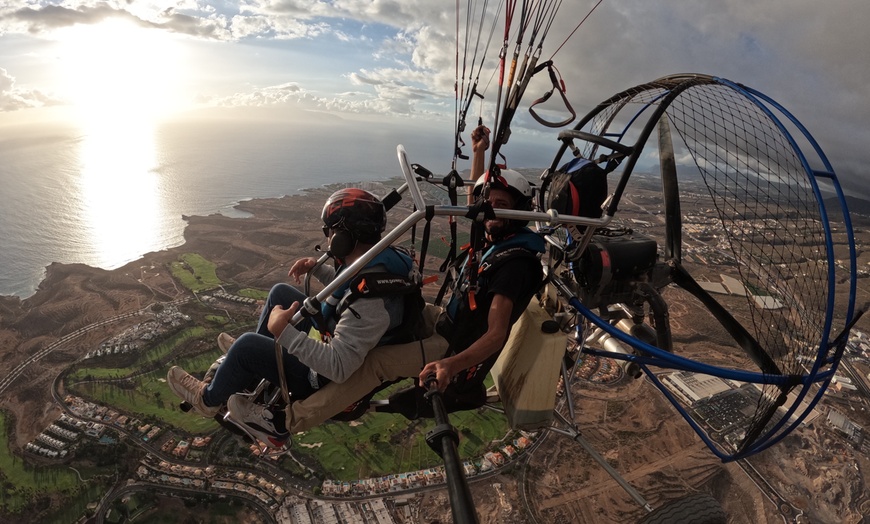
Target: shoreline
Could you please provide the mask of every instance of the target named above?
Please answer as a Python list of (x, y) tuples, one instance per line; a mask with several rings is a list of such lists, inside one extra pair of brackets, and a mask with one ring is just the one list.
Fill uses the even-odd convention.
[[(46, 347), (75, 332), (88, 334), (52, 350), (50, 358), (40, 359), (38, 365), (31, 365), (0, 395), (0, 408), (11, 412), (16, 418), (15, 441), (20, 447), (41, 431), (49, 420), (57, 416), (57, 409), (49, 395), (51, 381), (64, 369), (110, 335), (106, 329), (89, 329), (103, 320), (140, 310), (152, 304), (171, 301), (190, 296), (190, 292), (180, 286), (171, 274), (170, 265), (186, 253), (196, 253), (215, 264), (217, 277), (228, 287), (246, 287), (268, 290), (277, 282), (286, 282), (290, 265), (302, 256), (320, 256), (315, 247), (324, 240), (319, 220), (323, 204), (330, 193), (340, 187), (357, 186), (381, 195), (399, 185), (397, 178), (389, 181), (331, 184), (283, 197), (250, 199), (238, 203), (234, 208), (251, 215), (243, 219), (218, 214), (186, 216), (182, 244), (150, 253), (110, 271), (78, 263), (53, 263), (46, 267), (46, 274), (33, 295), (24, 299), (14, 296), (0, 296), (0, 376), (7, 376)], [(389, 219), (388, 228), (396, 225), (411, 208), (410, 199), (404, 199)]]
[[(243, 283), (248, 286), (270, 289), (275, 282), (286, 280), (287, 266), (301, 256), (318, 256), (315, 247), (323, 240), (319, 221), (323, 203), (330, 193), (340, 187), (361, 187), (380, 194), (400, 184), (396, 177), (381, 181), (337, 183), (299, 190), (296, 194), (265, 198), (252, 198), (239, 201), (232, 207), (244, 216), (230, 216), (217, 212), (206, 215), (181, 215), (185, 223), (180, 244), (150, 252), (111, 270), (80, 263), (53, 262), (44, 268), (44, 275), (33, 294), (24, 298), (17, 295), (0, 295), (0, 341), (7, 350), (0, 354), (0, 372), (7, 367), (11, 354), (26, 352), (29, 346), (43, 336), (61, 337), (79, 322), (70, 311), (78, 311), (82, 318), (98, 315), (110, 316), (128, 311), (127, 302), (142, 303), (174, 299), (180, 292), (169, 273), (168, 264), (186, 252), (197, 252), (217, 265), (218, 278), (230, 285)], [(399, 224), (394, 218), (390, 224)]]
[[(42, 267), (42, 277), (29, 295), (7, 294), (0, 293), (0, 314), (4, 303), (11, 303), (24, 302), (33, 298), (43, 287), (45, 282), (51, 278), (51, 271), (63, 266), (84, 266), (92, 269), (112, 272), (145, 259), (151, 256), (180, 248), (189, 242), (188, 238), (191, 221), (209, 218), (248, 220), (256, 217), (257, 210), (261, 207), (259, 202), (282, 201), (286, 199), (301, 198), (306, 199), (311, 195), (323, 195), (324, 200), (329, 193), (339, 187), (356, 187), (381, 189), (386, 188), (392, 188), (399, 178), (395, 177), (384, 180), (376, 181), (338, 183), (331, 183), (316, 187), (301, 188), (292, 194), (284, 194), (279, 196), (263, 197), (250, 197), (228, 203), (206, 214), (182, 214), (178, 217), (184, 222), (178, 243), (167, 245), (158, 250), (146, 252), (137, 257), (110, 268), (94, 266), (84, 262), (65, 262), (53, 261)], [(319, 219), (320, 207), (312, 218)], [(306, 216), (298, 219), (306, 220)]]
[[(281, 198), (253, 199), (239, 203), (237, 207), (252, 215), (247, 218), (230, 218), (220, 214), (187, 217), (182, 244), (170, 248), (151, 252), (118, 268), (107, 270), (78, 263), (53, 263), (46, 267), (46, 274), (34, 294), (24, 300), (14, 296), (0, 296), (0, 366), (0, 375), (6, 376), (42, 349), (69, 334), (105, 319), (129, 313), (155, 303), (171, 301), (191, 294), (178, 285), (170, 274), (169, 265), (185, 253), (197, 253), (215, 264), (218, 277), (227, 285), (269, 289), (275, 282), (286, 281), (289, 265), (299, 257), (315, 254), (314, 246), (322, 240), (320, 213), (330, 188), (324, 187)], [(54, 349), (51, 356), (27, 367), (24, 374), (6, 389), (0, 400), (0, 408), (10, 411), (17, 421), (15, 432), (17, 444), (22, 445), (39, 432), (56, 413), (49, 394), (51, 380), (73, 361), (79, 358), (106, 336), (105, 330), (97, 329), (67, 345)]]

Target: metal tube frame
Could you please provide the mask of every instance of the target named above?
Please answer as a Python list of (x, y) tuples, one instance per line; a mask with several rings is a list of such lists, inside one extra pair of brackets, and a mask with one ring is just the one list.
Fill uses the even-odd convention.
[[(313, 297), (307, 299), (305, 309), (319, 310), (316, 306), (324, 301), (343, 285), (350, 280), (371, 261), (415, 225), (426, 218), (428, 208), (434, 216), (445, 216), (460, 217), (468, 214), (469, 208), (465, 206), (429, 205), (424, 199), (417, 182), (422, 179), (412, 172), (403, 145), (398, 145), (397, 153), (407, 187), (416, 209), (400, 223), (382, 237), (382, 239), (350, 265), (345, 270)], [(564, 215), (560, 215), (554, 211), (544, 212), (495, 209), (495, 216), (500, 218), (532, 221), (552, 225), (575, 225), (592, 226), (590, 229), (607, 226), (613, 217), (607, 216), (598, 219)], [(295, 324), (305, 318), (306, 314), (301, 308), (293, 317), (292, 323)]]

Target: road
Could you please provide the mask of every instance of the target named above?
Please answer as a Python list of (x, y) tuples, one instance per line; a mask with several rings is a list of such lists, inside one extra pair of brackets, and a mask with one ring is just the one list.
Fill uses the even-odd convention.
[[(181, 494), (193, 495), (203, 493), (201, 490), (178, 487), (171, 487), (160, 484), (156, 484), (144, 482), (137, 482), (109, 490), (101, 500), (100, 504), (95, 513), (95, 524), (105, 524), (105, 515), (111, 502), (125, 495), (139, 491), (153, 490), (168, 496), (175, 496)], [(262, 518), (259, 522), (274, 524), (276, 521), (273, 515), (262, 504), (256, 497), (241, 493), (231, 493), (221, 492), (220, 495), (244, 500), (259, 513)]]
[[(30, 356), (12, 370), (9, 375), (0, 380), (0, 395), (4, 392), (24, 373), (27, 367), (36, 363), (59, 348), (84, 335), (96, 329), (127, 319), (149, 313), (150, 306), (99, 321), (69, 333)], [(127, 437), (128, 442), (135, 444), (147, 453), (173, 464), (189, 465), (189, 462), (178, 462), (174, 456), (165, 453), (158, 448), (143, 441), (125, 428), (113, 426), (114, 430)], [(101, 499), (97, 513), (98, 522), (102, 522), (105, 512), (112, 501), (135, 488), (125, 488), (111, 488)], [(54, 400), (68, 416), (87, 422), (91, 420), (83, 418), (72, 412), (60, 396), (59, 391), (59, 385), (62, 379), (63, 373), (59, 373), (52, 383), (51, 393)], [(275, 522), (268, 509), (258, 499), (240, 494), (229, 494), (222, 492), (220, 494), (234, 496), (249, 500), (256, 509), (263, 514), (268, 522)], [(255, 469), (238, 468), (264, 477), (273, 482), (278, 483), (282, 477), (274, 472), (270, 473)], [(159, 488), (164, 491), (196, 492), (196, 490), (181, 488), (172, 488), (160, 485)], [(176, 307), (192, 300), (190, 296), (167, 303)]]
[[(5, 377), (0, 382), (0, 395), (2, 395), (21, 374), (23, 374), (27, 367), (37, 362), (51, 353), (60, 347), (89, 332), (104, 326), (126, 319), (145, 314), (150, 310), (150, 306), (138, 310), (113, 317), (91, 324), (65, 335), (56, 341), (41, 349), (27, 358), (17, 366)], [(169, 302), (170, 305), (180, 305), (189, 301), (190, 297)]]

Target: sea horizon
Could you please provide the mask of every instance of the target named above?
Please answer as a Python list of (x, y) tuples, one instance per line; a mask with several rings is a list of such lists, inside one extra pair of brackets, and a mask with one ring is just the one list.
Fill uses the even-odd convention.
[[(0, 183), (4, 187), (5, 205), (0, 208), (0, 227), (3, 248), (0, 252), (0, 296), (32, 297), (52, 263), (80, 263), (110, 271), (148, 254), (184, 244), (185, 216), (204, 216), (217, 213), (240, 218), (248, 215), (234, 208), (241, 201), (287, 196), (337, 183), (385, 181), (401, 176), (395, 146), (403, 144), (412, 162), (419, 163), (436, 173), (449, 172), (452, 146), (442, 129), (422, 133), (419, 126), (387, 123), (372, 127), (357, 123), (268, 121), (260, 120), (188, 120), (120, 133), (89, 133), (73, 127), (57, 127), (17, 133), (0, 127)], [(555, 140), (547, 149), (518, 143), (514, 148), (524, 163), (547, 165), (556, 151)], [(459, 164), (460, 172), (469, 166)]]

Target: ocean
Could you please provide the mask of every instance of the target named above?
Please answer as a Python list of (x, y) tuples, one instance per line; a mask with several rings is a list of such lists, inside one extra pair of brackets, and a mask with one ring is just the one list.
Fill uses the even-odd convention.
[[(51, 262), (81, 263), (106, 269), (117, 268), (146, 254), (182, 244), (185, 215), (206, 215), (216, 213), (241, 217), (245, 215), (232, 207), (242, 200), (295, 194), (304, 189), (338, 183), (384, 180), (401, 175), (396, 155), (396, 145), (404, 145), (412, 162), (420, 163), (436, 173), (448, 172), (452, 156), (452, 134), (447, 124), (441, 130), (414, 122), (371, 125), (325, 117), (321, 121), (205, 119), (171, 123), (152, 128), (115, 129), (108, 132), (88, 132), (72, 127), (38, 128), (0, 128), (0, 185), (3, 204), (0, 208), (0, 295), (32, 296)], [(520, 167), (547, 166), (558, 145), (552, 136), (545, 147), (521, 142), (512, 148)]]

